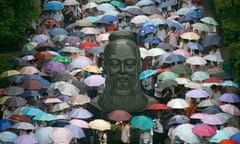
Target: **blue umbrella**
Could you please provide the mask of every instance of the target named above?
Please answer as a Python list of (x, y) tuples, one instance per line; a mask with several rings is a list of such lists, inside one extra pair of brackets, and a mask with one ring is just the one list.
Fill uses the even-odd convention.
[(139, 79), (141, 80), (149, 77), (155, 74), (156, 74), (157, 71), (152, 69), (148, 69), (143, 71), (139, 74)]
[(43, 113), (40, 114), (35, 116), (33, 119), (33, 120), (42, 121), (52, 121), (57, 119), (56, 116), (53, 115), (48, 113), (43, 112)]
[(180, 55), (170, 54), (170, 55), (166, 57), (165, 61), (168, 62), (173, 63), (178, 62), (182, 62), (186, 60), (186, 58), (184, 56)]
[(14, 133), (9, 131), (3, 131), (5, 132), (1, 132), (0, 135), (0, 141), (5, 142), (12, 142), (16, 139), (17, 135)]
[(80, 128), (74, 125), (73, 125), (69, 124), (71, 125), (66, 125), (65, 128), (69, 129), (72, 133), (74, 137), (80, 139), (86, 137), (84, 131)]
[(221, 108), (218, 106), (210, 106), (202, 110), (203, 113), (211, 114), (215, 114), (220, 113), (222, 112)]
[(61, 28), (54, 28), (50, 30), (49, 33), (51, 36), (60, 35), (68, 35), (68, 33), (65, 29)]
[(42, 85), (46, 87), (50, 86), (50, 82), (43, 78), (39, 75), (26, 75), (22, 77), (21, 82), (24, 82), (30, 80), (36, 80), (42, 84)]
[(196, 50), (203, 51), (204, 49), (201, 44), (200, 44), (196, 42), (188, 42), (185, 46), (193, 50)]
[(0, 131), (3, 131), (12, 127), (13, 126), (13, 122), (7, 119), (1, 119), (0, 122)]
[(24, 115), (31, 116), (35, 116), (40, 114), (44, 112), (41, 110), (41, 109), (33, 107), (27, 107), (23, 109), (22, 108), (21, 113)]
[(184, 27), (182, 24), (175, 20), (167, 20), (167, 23), (169, 27), (175, 27), (177, 31), (185, 28)]
[(204, 15), (202, 12), (196, 11), (195, 10), (193, 11), (188, 12), (185, 16), (188, 17), (190, 17), (194, 19), (199, 19), (205, 16)]
[(98, 22), (97, 21), (100, 19), (98, 17), (92, 16), (88, 16), (83, 19), (93, 22), (92, 23)]
[(165, 8), (173, 6), (177, 4), (178, 3), (174, 0), (168, 0), (164, 2), (161, 2), (159, 6), (161, 8)]
[(82, 108), (77, 108), (79, 109), (74, 109), (70, 112), (69, 113), (68, 115), (72, 118), (87, 119), (93, 117), (93, 114), (86, 109)]
[(100, 21), (104, 21), (110, 23), (117, 21), (118, 21), (118, 17), (117, 16), (109, 15), (103, 15), (105, 16), (101, 17)]
[(239, 88), (239, 85), (236, 83), (230, 80), (227, 80), (222, 83), (220, 83), (221, 86), (226, 87), (227, 86), (232, 87)]
[(112, 5), (109, 3), (103, 3), (97, 6), (98, 11), (99, 10), (102, 11), (106, 12), (104, 11), (116, 10), (116, 8)]
[(157, 44), (161, 43), (162, 41), (160, 38), (156, 37), (149, 37), (145, 39), (144, 38), (144, 43)]
[(141, 0), (139, 1), (134, 5), (138, 6), (142, 7), (141, 6), (151, 5), (155, 3), (151, 0)]
[(50, 1), (46, 3), (44, 7), (45, 10), (62, 10), (64, 7), (62, 3), (58, 1)]
[(16, 76), (11, 76), (8, 80), (11, 82), (17, 83), (21, 83), (23, 81), (21, 80), (23, 76), (15, 75)]
[(103, 53), (104, 53), (104, 48), (102, 47), (99, 47), (95, 48), (91, 48), (86, 51), (89, 53), (94, 53), (92, 54), (96, 53), (94, 54)]
[(142, 26), (139, 30), (137, 34), (140, 36), (144, 36), (148, 34), (153, 33), (157, 30), (157, 27), (153, 25), (145, 25), (147, 26)]
[(37, 140), (38, 140), (39, 144), (44, 144), (53, 143), (53, 142), (49, 136), (49, 135), (51, 132), (53, 128), (51, 127), (45, 127), (38, 129), (35, 133), (35, 135), (34, 135)]
[(23, 92), (24, 93), (20, 95), (25, 98), (35, 96), (41, 96), (39, 92), (35, 90), (26, 90)]
[(235, 141), (239, 143), (240, 143), (240, 132), (236, 133), (230, 137), (230, 139)]
[(150, 117), (143, 115), (138, 115), (140, 116), (136, 116), (132, 117), (131, 121), (130, 122), (133, 127), (138, 128), (142, 130), (149, 130), (154, 127), (154, 123), (152, 119)]
[(220, 43), (221, 39), (221, 37), (217, 35), (208, 35), (205, 37), (204, 38), (201, 42), (202, 46), (204, 47), (215, 46), (216, 45), (217, 47)]

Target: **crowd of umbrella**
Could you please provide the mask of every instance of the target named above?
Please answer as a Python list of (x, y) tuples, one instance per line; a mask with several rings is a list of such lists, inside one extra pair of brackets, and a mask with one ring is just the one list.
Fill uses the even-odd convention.
[[(90, 129), (101, 131), (106, 131), (110, 130), (114, 122), (125, 121), (129, 121), (132, 128), (136, 128), (144, 131), (152, 129), (154, 126), (153, 118), (147, 115), (133, 115), (123, 110), (116, 110), (107, 114), (107, 119), (103, 119), (95, 116), (95, 113), (88, 109), (86, 105), (90, 104), (93, 97), (88, 92), (93, 89), (97, 90), (100, 95), (105, 83), (105, 78), (102, 74), (102, 69), (96, 65), (95, 61), (100, 54), (104, 52), (104, 46), (97, 42), (106, 42), (111, 32), (106, 32), (102, 33), (95, 27), (94, 23), (109, 25), (113, 23), (117, 24), (121, 17), (130, 16), (132, 24), (141, 25), (140, 29), (136, 32), (139, 37), (143, 37), (156, 32), (159, 25), (166, 25), (170, 27), (175, 27), (180, 38), (189, 41), (186, 45), (189, 49), (203, 51), (219, 45), (221, 38), (216, 34), (206, 35), (199, 43), (200, 36), (195, 32), (189, 29), (184, 29), (183, 23), (194, 21), (198, 21), (191, 25), (193, 28), (207, 33), (211, 31), (209, 25), (216, 26), (219, 24), (211, 17), (204, 16), (203, 12), (197, 10), (204, 9), (200, 6), (179, 8), (176, 12), (176, 16), (164, 18), (159, 10), (151, 6), (158, 1), (142, 0), (130, 4), (115, 0), (95, 0), (84, 5), (84, 9), (95, 8), (103, 14), (98, 16), (87, 16), (69, 25), (65, 28), (57, 27), (53, 28), (49, 31), (49, 35), (43, 34), (38, 34), (31, 38), (31, 41), (24, 45), (21, 56), (15, 59), (14, 63), (17, 67), (13, 70), (6, 71), (1, 74), (1, 78), (8, 78), (10, 86), (2, 89), (1, 93), (0, 102), (2, 109), (3, 117), (0, 121), (0, 142), (5, 143), (28, 144), (69, 143), (74, 140), (84, 138), (89, 135), (84, 133)], [(191, 66), (198, 65), (204, 67), (208, 61), (213, 62), (222, 63), (223, 59), (213, 54), (208, 54), (203, 57), (191, 54), (183, 49), (179, 49), (163, 41), (155, 36), (152, 35), (144, 39), (144, 43), (157, 44), (156, 48), (147, 49), (143, 47), (139, 47), (142, 60), (149, 58), (156, 58), (161, 63), (173, 64), (168, 70), (159, 68), (147, 69), (143, 70), (139, 75), (139, 79), (142, 81), (151, 77), (156, 77), (161, 89), (182, 85), (187, 90), (184, 94), (185, 98), (174, 96), (166, 103), (159, 103), (153, 104), (147, 107), (146, 111), (160, 111), (183, 110), (190, 106), (186, 99), (202, 99), (197, 106), (201, 111), (188, 116), (181, 114), (177, 114), (166, 121), (169, 128), (173, 125), (179, 125), (175, 128), (174, 136), (187, 143), (194, 144), (200, 144), (204, 138), (208, 143), (234, 144), (240, 143), (240, 138), (239, 121), (240, 111), (238, 107), (240, 102), (240, 98), (238, 94), (233, 91), (221, 94), (217, 99), (211, 99), (209, 90), (211, 85), (218, 85), (224, 88), (228, 88), (239, 89), (238, 84), (230, 80), (231, 76), (225, 72), (221, 67), (215, 67), (210, 69), (192, 72)], [(80, 6), (79, 2), (72, 0), (65, 0), (64, 2), (54, 1), (47, 2), (44, 6), (45, 11), (60, 13), (66, 6)], [(170, 0), (159, 3), (159, 8), (165, 8), (177, 5), (177, 1)], [(55, 24), (59, 22), (51, 17), (47, 20), (45, 16), (42, 24)], [(85, 36), (96, 36), (96, 41), (82, 41)], [(197, 119), (199, 123), (195, 125), (190, 122)], [(80, 31), (71, 31), (77, 27), (81, 27)], [(57, 48), (50, 44), (49, 41), (62, 48)], [(93, 54), (93, 58), (88, 57), (85, 53)], [(80, 78), (76, 77), (80, 73), (84, 75)], [(27, 134), (28, 131), (34, 132), (34, 134)], [(218, 125), (226, 126), (220, 129)], [(20, 134), (25, 131), (26, 133)]]

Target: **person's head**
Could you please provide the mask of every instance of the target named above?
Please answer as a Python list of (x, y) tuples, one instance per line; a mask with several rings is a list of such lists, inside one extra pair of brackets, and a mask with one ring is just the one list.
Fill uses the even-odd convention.
[[(109, 104), (116, 108), (110, 108), (111, 106), (107, 108), (111, 109), (120, 108), (132, 111), (135, 111), (135, 109), (139, 108), (139, 104), (135, 104), (136, 108), (132, 105), (125, 107), (130, 104), (127, 102), (134, 102), (139, 97), (141, 102), (141, 91), (140, 82), (138, 76), (141, 70), (140, 52), (136, 44), (135, 35), (134, 33), (125, 31), (121, 31), (117, 32), (114, 32), (110, 35), (109, 42), (106, 47), (104, 53), (104, 71), (106, 75), (106, 86), (104, 94), (108, 102), (113, 101)], [(140, 101), (141, 109), (143, 107)], [(105, 104), (102, 103), (102, 106), (105, 107)], [(115, 100), (116, 104), (113, 104)]]

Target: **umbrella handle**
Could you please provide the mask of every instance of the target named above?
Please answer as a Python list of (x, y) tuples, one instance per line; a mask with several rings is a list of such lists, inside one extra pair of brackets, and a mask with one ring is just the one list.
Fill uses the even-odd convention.
[(166, 97), (169, 92), (170, 91), (168, 91), (164, 93), (163, 98), (167, 98)]

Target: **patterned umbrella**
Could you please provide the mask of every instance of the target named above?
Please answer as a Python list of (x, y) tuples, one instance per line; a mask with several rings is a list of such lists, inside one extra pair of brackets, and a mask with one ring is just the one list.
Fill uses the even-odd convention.
[(132, 116), (131, 115), (131, 114), (124, 110), (115, 110), (113, 111), (109, 113), (108, 113), (107, 117), (108, 115), (108, 119), (116, 121), (120, 122), (118, 121), (126, 121), (130, 120)]

